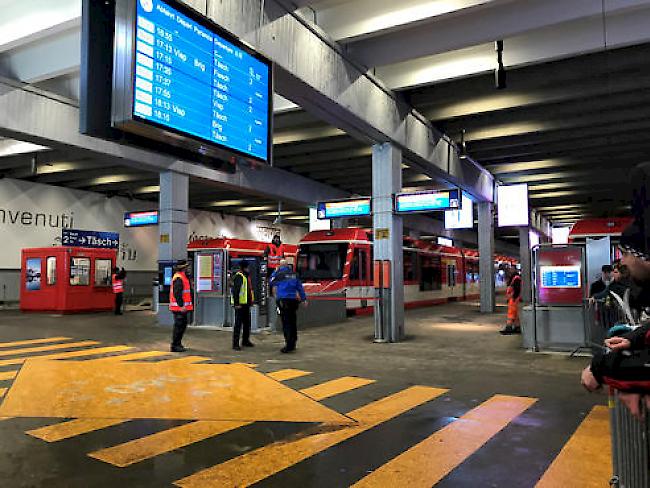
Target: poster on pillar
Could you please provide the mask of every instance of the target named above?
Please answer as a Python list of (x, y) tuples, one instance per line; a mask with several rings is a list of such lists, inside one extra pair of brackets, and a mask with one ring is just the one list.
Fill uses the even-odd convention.
[(558, 305), (571, 306), (581, 306), (586, 296), (584, 278), (584, 263), (583, 248), (575, 246), (539, 248), (535, 253), (536, 259), (535, 269), (536, 273), (537, 301), (539, 305), (548, 306)]

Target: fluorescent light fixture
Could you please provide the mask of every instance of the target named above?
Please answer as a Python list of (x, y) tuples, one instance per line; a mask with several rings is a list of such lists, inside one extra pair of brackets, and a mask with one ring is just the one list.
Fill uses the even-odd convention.
[(247, 202), (244, 200), (223, 200), (219, 201), (215, 201), (209, 204), (209, 206), (222, 207), (231, 206), (235, 206), (244, 204)]
[(519, 184), (517, 185), (499, 185), (497, 188), (497, 201), (498, 227), (519, 226), (528, 226), (530, 217), (528, 201), (528, 184)]

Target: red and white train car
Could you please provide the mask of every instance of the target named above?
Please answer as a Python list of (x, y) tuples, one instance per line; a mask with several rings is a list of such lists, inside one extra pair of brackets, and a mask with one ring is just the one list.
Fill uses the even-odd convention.
[[(353, 313), (371, 312), (374, 295), (372, 269), (373, 253), (371, 232), (365, 229), (350, 228), (311, 232), (304, 237), (299, 246), (296, 267), (304, 283), (307, 294), (315, 299), (325, 299), (329, 296), (343, 296), (346, 301), (346, 308)], [(406, 307), (426, 306), (458, 300), (475, 299), (479, 297), (479, 256), (477, 251), (443, 246), (419, 240), (404, 237), (404, 290)], [(499, 280), (499, 269), (516, 265), (516, 260), (503, 256), (495, 257), (495, 274), (498, 288), (506, 286), (504, 282)]]

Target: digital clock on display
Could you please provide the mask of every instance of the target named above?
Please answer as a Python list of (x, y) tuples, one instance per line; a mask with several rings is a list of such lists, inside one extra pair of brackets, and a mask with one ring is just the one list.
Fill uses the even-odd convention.
[(271, 63), (215, 24), (187, 7), (173, 0), (118, 0), (116, 7), (116, 28), (113, 113), (113, 125), (120, 129), (183, 146), (188, 146), (202, 153), (221, 150), (218, 154), (222, 156), (232, 153), (268, 162), (270, 158), (270, 125), (272, 92)]

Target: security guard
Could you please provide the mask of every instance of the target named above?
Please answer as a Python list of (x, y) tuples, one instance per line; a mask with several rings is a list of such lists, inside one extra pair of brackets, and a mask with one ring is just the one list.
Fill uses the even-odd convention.
[(280, 351), (283, 353), (288, 353), (295, 350), (297, 341), (297, 311), (301, 302), (306, 303), (307, 298), (302, 284), (298, 277), (286, 260), (281, 260), (279, 269), (273, 274), (270, 281), (270, 285), (275, 295), (282, 322), (286, 346)]
[(182, 344), (182, 339), (188, 324), (189, 313), (193, 311), (193, 292), (191, 282), (188, 276), (188, 272), (189, 264), (184, 260), (180, 260), (175, 266), (170, 289), (169, 304), (169, 310), (173, 313), (174, 319), (174, 324), (171, 347), (171, 352), (185, 352), (186, 348)]
[(115, 296), (114, 305), (114, 311), (115, 315), (121, 315), (122, 313), (123, 296), (124, 288), (124, 280), (126, 276), (126, 272), (123, 267), (122, 269), (114, 266), (113, 271), (111, 278), (112, 290)]
[(285, 247), (281, 240), (280, 235), (276, 234), (273, 238), (271, 243), (267, 247), (265, 253), (267, 258), (269, 270), (274, 271), (280, 266), (280, 262), (285, 256)]
[(239, 343), (240, 336), (243, 330), (242, 345), (245, 347), (254, 347), (254, 344), (250, 341), (251, 319), (251, 306), (254, 301), (254, 296), (249, 275), (249, 263), (242, 260), (239, 271), (234, 276), (231, 294), (231, 303), (235, 309), (235, 322), (233, 330), (233, 341), (232, 345), (234, 350), (241, 350)]

